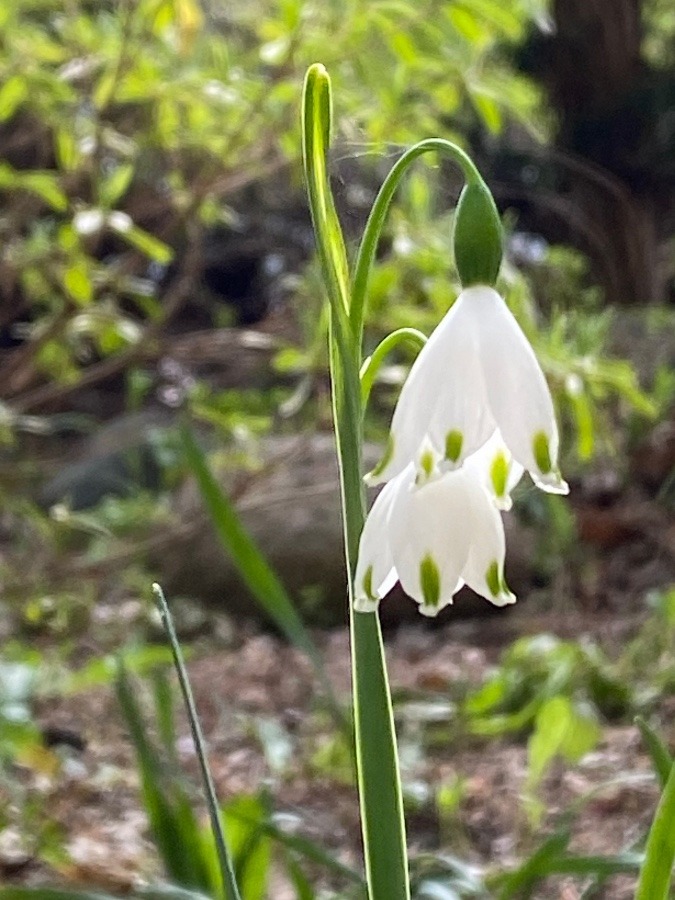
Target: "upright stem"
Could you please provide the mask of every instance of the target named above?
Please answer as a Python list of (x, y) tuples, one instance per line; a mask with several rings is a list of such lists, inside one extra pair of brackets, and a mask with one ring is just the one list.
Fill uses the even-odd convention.
[[(353, 583), (360, 537), (365, 519), (365, 494), (362, 478), (362, 432), (363, 398), (359, 381), (367, 283), (386, 213), (399, 183), (410, 164), (421, 154), (432, 150), (449, 156), (461, 167), (468, 184), (482, 184), (482, 178), (467, 154), (454, 144), (438, 138), (423, 141), (406, 151), (393, 167), (380, 190), (368, 220), (359, 251), (354, 279), (350, 284), (345, 247), (330, 188), (326, 163), (331, 124), (330, 80), (323, 66), (313, 65), (306, 75), (303, 98), (303, 153), (309, 201), (321, 266), (330, 304), (330, 359), (334, 416), (341, 485), (343, 516), (348, 573), (352, 669), (357, 768), (368, 889), (371, 900), (407, 900), (410, 896), (401, 787), (392, 708), (380, 624), (376, 613), (355, 613), (353, 607)], [(407, 337), (423, 343), (424, 337), (409, 330), (394, 337), (377, 351), (364, 377), (364, 397), (383, 357), (395, 342)]]
[(353, 607), (353, 580), (360, 536), (365, 518), (365, 492), (362, 479), (362, 410), (359, 378), (361, 344), (350, 328), (348, 314), (350, 305), (344, 245), (332, 202), (326, 168), (326, 158), (330, 129), (330, 82), (323, 66), (314, 65), (307, 73), (303, 101), (303, 149), (308, 193), (320, 260), (330, 302), (330, 362), (333, 396), (333, 406), (340, 476), (347, 566), (352, 663), (352, 682), (358, 783), (368, 892), (370, 900), (409, 900), (410, 895), (401, 787), (392, 708), (380, 624), (376, 613), (355, 613)]

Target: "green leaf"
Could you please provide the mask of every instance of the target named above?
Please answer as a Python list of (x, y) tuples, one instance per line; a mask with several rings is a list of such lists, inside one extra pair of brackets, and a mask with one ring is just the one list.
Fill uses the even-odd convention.
[(153, 836), (168, 875), (181, 886), (208, 891), (213, 888), (208, 868), (202, 854), (202, 843), (201, 830), (185, 793), (176, 780), (167, 778), (162, 762), (148, 738), (137, 701), (124, 669), (120, 663), (116, 684), (117, 696), (135, 747), (140, 771), (143, 802)]
[(55, 140), (55, 145), (57, 160), (60, 168), (66, 171), (70, 171), (76, 168), (80, 160), (80, 154), (75, 136), (70, 128), (61, 128), (56, 131)]
[(174, 250), (165, 243), (142, 229), (135, 226), (130, 217), (125, 213), (114, 211), (108, 217), (108, 225), (128, 243), (140, 251), (150, 259), (163, 265), (170, 263), (174, 254)]
[(502, 130), (503, 124), (503, 120), (501, 110), (499, 105), (495, 98), (490, 94), (475, 87), (473, 87), (470, 92), (473, 103), (486, 126), (492, 134), (497, 134)]
[(572, 762), (576, 762), (595, 746), (600, 736), (600, 728), (595, 720), (579, 711), (567, 697), (559, 695), (546, 701), (538, 711), (535, 722), (535, 730), (528, 743), (528, 753), (531, 784), (538, 784), (550, 762), (557, 754)]
[(11, 118), (19, 107), (28, 96), (28, 84), (24, 76), (18, 75), (14, 75), (7, 79), (0, 89), (0, 122), (4, 122)]
[(220, 487), (209, 468), (204, 455), (187, 426), (180, 429), (182, 443), (188, 465), (195, 476), (203, 499), (225, 549), (229, 552), (248, 588), (263, 609), (294, 645), (306, 653), (318, 668), (322, 670), (321, 657), (310, 635), (282, 584), (250, 536), (246, 532), (232, 503)]
[(535, 852), (520, 866), (515, 871), (502, 876), (497, 880), (501, 890), (499, 894), (500, 900), (513, 897), (529, 898), (531, 889), (536, 882), (542, 878), (547, 871), (547, 867), (553, 859), (557, 858), (566, 851), (571, 836), (568, 831), (562, 830), (547, 838)]
[(536, 783), (540, 781), (550, 761), (560, 752), (572, 719), (571, 703), (568, 698), (561, 696), (556, 696), (547, 701), (540, 709), (536, 717), (535, 730), (528, 743), (529, 770), (531, 779)]
[[(188, 836), (195, 847), (203, 851), (200, 857), (205, 863), (205, 881), (214, 885), (214, 889), (222, 885), (224, 900), (241, 900), (233, 865), (226, 838), (224, 833), (213, 780), (207, 758), (206, 746), (194, 700), (182, 650), (176, 634), (173, 618), (161, 587), (155, 583), (153, 590), (164, 628), (171, 647), (174, 664), (189, 721), (190, 729), (200, 769), (210, 820), (210, 837), (200, 841), (201, 833), (194, 833), (194, 826), (190, 824), (192, 834)], [(189, 804), (180, 786), (176, 782), (182, 809), (192, 823), (193, 817)]]
[(68, 200), (60, 186), (57, 173), (37, 170), (28, 172), (17, 171), (7, 163), (0, 163), (0, 189), (22, 189), (39, 196), (56, 211), (65, 212), (68, 206)]
[(99, 204), (104, 208), (109, 209), (115, 206), (120, 199), (124, 196), (130, 184), (134, 174), (135, 169), (132, 163), (118, 165), (105, 179), (99, 186)]
[(66, 212), (68, 205), (68, 200), (59, 183), (58, 176), (56, 173), (36, 171), (22, 175), (20, 184), (22, 188), (39, 196), (50, 206), (56, 211), (61, 212)]
[(473, 44), (482, 44), (488, 35), (483, 25), (476, 20), (475, 16), (463, 9), (453, 4), (448, 14), (454, 29), (468, 41)]
[(66, 269), (63, 275), (63, 285), (70, 296), (80, 305), (87, 305), (93, 300), (93, 287), (88, 267), (85, 261), (79, 261), (74, 263)]
[(586, 856), (567, 853), (570, 836), (568, 832), (563, 830), (545, 841), (540, 847), (513, 872), (496, 876), (493, 880), (493, 885), (500, 888), (499, 899), (516, 898), (522, 900), (531, 897), (537, 884), (550, 876), (568, 874), (586, 878), (591, 877), (603, 880), (622, 873), (633, 874), (638, 870), (643, 858), (642, 854), (627, 851), (609, 856)]
[(292, 854), (287, 852), (284, 856), (284, 860), (287, 874), (293, 885), (296, 895), (297, 900), (315, 900), (316, 895), (310, 883), (302, 871), (296, 860), (294, 860)]
[(117, 657), (110, 655), (94, 657), (91, 661), (79, 670), (68, 673), (63, 680), (58, 682), (58, 691), (65, 694), (74, 693), (103, 685), (108, 685), (117, 678), (119, 657), (123, 662), (125, 671), (137, 674), (142, 674), (160, 665), (171, 664), (172, 658), (170, 649), (163, 646), (142, 645), (123, 650)]
[(654, 816), (645, 848), (645, 856), (634, 900), (667, 900), (670, 894), (673, 864), (675, 860), (675, 764), (673, 764)]
[(651, 759), (653, 767), (658, 778), (662, 789), (665, 788), (673, 766), (673, 759), (667, 747), (658, 734), (651, 727), (642, 716), (635, 716), (635, 723), (639, 729), (642, 737)]
[(580, 379), (568, 379), (566, 386), (566, 394), (571, 405), (576, 427), (577, 454), (581, 460), (587, 460), (592, 457), (595, 444), (595, 430), (592, 403)]
[(271, 860), (271, 842), (264, 826), (268, 817), (266, 808), (260, 798), (251, 796), (242, 796), (233, 801), (224, 808), (224, 812), (228, 836), (234, 857), (237, 879), (242, 895), (247, 900), (266, 900), (267, 890)]

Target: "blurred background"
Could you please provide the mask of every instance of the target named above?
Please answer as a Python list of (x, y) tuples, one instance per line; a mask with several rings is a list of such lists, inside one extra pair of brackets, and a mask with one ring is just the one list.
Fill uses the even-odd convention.
[[(182, 639), (193, 649), (196, 686), (219, 757), (218, 781), (228, 795), (256, 796), (262, 782), (308, 832), (347, 858), (359, 859), (348, 752), (330, 728), (302, 656), (280, 637), (223, 550), (177, 438), (176, 425), (188, 424), (219, 482), (315, 636), (338, 694), (348, 691), (345, 582), (328, 379), (323, 295), (302, 181), (299, 124), (300, 87), (308, 64), (324, 62), (335, 87), (332, 185), (350, 248), (354, 250), (379, 184), (404, 147), (429, 135), (450, 138), (472, 153), (495, 195), (508, 236), (500, 287), (539, 355), (553, 392), (563, 433), (562, 468), (572, 487), (569, 499), (542, 495), (523, 484), (507, 521), (507, 579), (520, 598), (515, 610), (498, 614), (467, 592), (430, 629), (418, 620), (413, 603), (398, 594), (381, 606), (392, 659), (415, 847), (440, 853), (450, 836), (474, 865), (521, 859), (538, 827), (611, 771), (632, 771), (638, 750), (630, 723), (636, 710), (666, 721), (673, 706), (675, 623), (675, 10), (667, 0), (369, 0), (232, 0), (13, 0), (0, 13), (0, 875), (27, 884), (51, 879), (122, 887), (159, 870), (133, 783), (131, 751), (115, 709), (109, 655), (122, 651), (140, 673), (154, 668), (163, 652), (148, 585), (159, 580), (171, 599)], [(366, 346), (403, 324), (431, 331), (460, 291), (450, 252), (452, 213), (462, 180), (445, 162), (420, 161), (393, 205), (370, 287)], [(649, 818), (649, 785), (612, 794), (605, 809), (584, 807), (585, 839), (613, 853), (628, 843), (638, 808)], [(403, 347), (384, 369), (372, 395), (366, 455), (376, 459), (411, 358)], [(573, 747), (546, 737), (553, 699), (579, 739)], [(347, 897), (336, 873), (324, 875), (321, 897)], [(287, 880), (250, 889), (249, 897), (281, 896)], [(593, 773), (565, 769), (595, 752)], [(327, 797), (315, 810), (317, 778)], [(603, 897), (625, 896), (615, 881)], [(618, 816), (603, 838), (608, 809)]]

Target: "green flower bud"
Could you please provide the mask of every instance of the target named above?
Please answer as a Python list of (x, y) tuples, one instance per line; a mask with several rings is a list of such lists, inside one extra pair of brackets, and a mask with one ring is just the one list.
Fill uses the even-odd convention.
[(464, 288), (476, 285), (494, 286), (499, 272), (503, 249), (503, 238), (500, 218), (492, 195), (484, 182), (480, 180), (467, 183), (462, 191), (455, 211), (453, 235), (454, 256), (461, 283)]

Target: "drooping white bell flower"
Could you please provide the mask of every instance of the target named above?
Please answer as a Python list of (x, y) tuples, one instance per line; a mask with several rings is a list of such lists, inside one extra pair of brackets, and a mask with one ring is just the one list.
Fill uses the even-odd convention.
[(504, 530), (500, 515), (482, 482), (476, 469), (468, 465), (455, 471), (441, 472), (436, 469), (420, 473), (411, 462), (381, 490), (368, 515), (361, 537), (355, 579), (355, 608), (363, 613), (375, 611), (380, 601), (399, 579), (404, 590), (419, 603), (421, 613), (432, 617), (452, 601), (454, 594), (465, 584), (499, 607), (516, 601), (503, 577), (505, 549)]
[[(371, 484), (382, 483), (400, 474), (412, 459), (420, 469), (423, 449), (429, 442), (441, 460), (441, 469), (458, 468), (479, 449), (503, 443), (514, 464), (528, 470), (535, 483), (544, 490), (555, 493), (567, 493), (568, 489), (558, 470), (558, 433), (550, 392), (532, 348), (503, 299), (492, 287), (474, 285), (464, 289), (418, 356), (403, 387), (394, 413), (387, 449), (383, 458), (366, 479)], [(505, 467), (494, 458), (484, 460), (488, 466)]]

